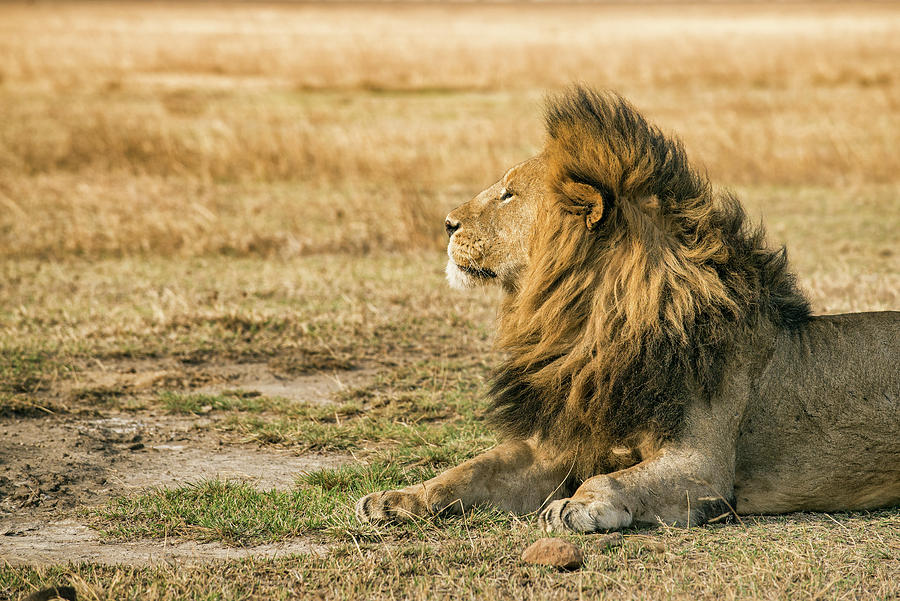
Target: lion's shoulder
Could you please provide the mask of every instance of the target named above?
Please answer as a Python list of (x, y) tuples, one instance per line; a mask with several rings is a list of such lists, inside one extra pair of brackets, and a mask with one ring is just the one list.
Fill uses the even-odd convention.
[(733, 195), (714, 188), (691, 164), (680, 142), (647, 121), (634, 107), (616, 95), (578, 87), (550, 102), (547, 114), (547, 188), (551, 195), (530, 245), (531, 261), (519, 290), (502, 307), (498, 343), (508, 354), (495, 373), (491, 390), (495, 421), (504, 432), (521, 437), (536, 434), (568, 441), (625, 440), (641, 430), (661, 439), (677, 436), (683, 426), (686, 404), (697, 398), (715, 400), (736, 356), (760, 328), (799, 329), (809, 318), (809, 305), (789, 268), (785, 250), (768, 248), (763, 229), (749, 224), (740, 202)]

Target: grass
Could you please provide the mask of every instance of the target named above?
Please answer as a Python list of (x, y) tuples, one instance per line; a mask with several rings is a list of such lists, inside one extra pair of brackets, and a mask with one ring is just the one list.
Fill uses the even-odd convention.
[[(482, 420), (484, 381), (496, 357), (489, 347), (496, 293), (463, 296), (445, 289), (442, 216), (542, 145), (542, 96), (575, 80), (620, 90), (664, 129), (680, 133), (691, 155), (717, 183), (733, 188), (754, 216), (765, 218), (773, 243), (787, 245), (801, 282), (819, 313), (897, 308), (900, 285), (895, 204), (900, 192), (899, 11), (884, 4), (774, 5), (454, 5), (234, 4), (218, 7), (189, 3), (0, 4), (0, 319), (0, 417), (11, 420), (69, 413), (69, 419), (131, 411), (150, 421), (160, 413), (206, 417), (223, 442), (241, 441), (305, 452), (354, 454), (359, 464), (304, 475), (289, 489), (264, 490), (239, 482), (212, 481), (135, 493), (82, 511), (110, 540), (186, 539), (245, 546), (309, 537), (324, 547), (324, 555), (141, 567), (88, 564), (0, 567), (0, 599), (17, 598), (36, 588), (70, 581), (83, 599), (476, 598), (886, 599), (899, 597), (898, 512), (746, 518), (743, 524), (627, 532), (624, 546), (601, 550), (590, 536), (571, 538), (586, 551), (586, 567), (573, 575), (521, 564), (519, 554), (537, 535), (533, 521), (481, 509), (461, 517), (380, 527), (356, 523), (351, 503), (365, 492), (415, 482), (479, 452), (495, 441)], [(323, 405), (229, 385), (223, 366), (261, 365), (281, 379), (313, 377), (361, 368), (374, 373), (370, 382), (340, 388)]]
[(359, 540), (382, 540), (387, 533), (397, 536), (421, 535), (428, 530), (433, 537), (443, 530), (450, 537), (464, 536), (467, 528), (485, 532), (510, 524), (515, 518), (496, 511), (484, 509), (474, 511), (463, 520), (448, 518), (429, 523), (375, 526), (360, 522), (348, 512), (356, 499), (370, 490), (396, 488), (404, 482), (428, 478), (436, 474), (434, 467), (419, 465), (411, 467), (398, 462), (380, 462), (366, 466), (352, 466), (300, 475), (297, 488), (290, 490), (260, 490), (249, 484), (217, 480), (204, 481), (173, 489), (160, 489), (132, 497), (116, 499), (95, 513), (95, 524), (108, 538), (131, 540), (173, 538), (220, 542), (240, 546), (277, 542), (293, 537), (325, 533), (337, 538), (355, 537)]
[(369, 598), (443, 599), (460, 598), (500, 599), (653, 598), (730, 599), (888, 599), (897, 596), (898, 552), (894, 532), (898, 526), (896, 515), (882, 512), (865, 515), (816, 515), (747, 519), (744, 527), (722, 526), (627, 533), (623, 545), (609, 549), (597, 544), (595, 536), (571, 537), (585, 552), (586, 566), (573, 574), (522, 564), (517, 556), (537, 535), (526, 523), (478, 524), (478, 530), (427, 526), (407, 535), (384, 534), (380, 540), (358, 538), (337, 543), (326, 556), (310, 554), (281, 559), (255, 559), (194, 566), (178, 564), (147, 568), (80, 565), (0, 569), (0, 590), (27, 590), (67, 582), (74, 585), (83, 599), (175, 599), (188, 597), (208, 599)]
[(400, 448), (425, 446), (432, 457), (448, 454), (458, 460), (468, 457), (452, 453), (450, 448), (486, 448), (492, 440), (480, 422), (483, 410), (480, 394), (488, 367), (483, 361), (456, 361), (415, 362), (378, 379), (371, 385), (351, 389), (337, 395), (338, 403), (321, 406), (304, 404), (289, 406), (267, 403), (268, 415), (235, 414), (215, 424), (218, 429), (238, 432), (245, 437), (259, 442), (281, 444), (308, 451), (353, 450), (365, 452), (370, 446), (382, 446), (385, 441)]
[[(179, 261), (163, 259), (128, 259), (60, 264), (31, 261), (7, 261), (0, 266), (8, 284), (0, 290), (0, 305), (11, 309), (0, 315), (0, 368), (6, 376), (0, 384), (7, 403), (39, 400), (57, 411), (77, 410), (96, 397), (92, 380), (116, 371), (118, 365), (142, 367), (141, 362), (174, 356), (180, 368), (173, 371), (174, 384), (191, 388), (207, 383), (211, 366), (224, 361), (263, 361), (276, 373), (287, 375), (346, 369), (372, 362), (388, 365), (418, 353), (447, 360), (485, 344), (489, 334), (492, 295), (473, 302), (460, 295), (447, 294), (437, 256), (380, 255), (349, 261), (337, 254), (282, 261), (251, 259), (210, 258)], [(123, 400), (135, 395), (157, 395), (145, 384), (112, 382), (106, 388), (118, 386)], [(446, 322), (466, 329), (458, 336), (445, 329)], [(416, 278), (419, 290), (404, 290), (405, 283)]]

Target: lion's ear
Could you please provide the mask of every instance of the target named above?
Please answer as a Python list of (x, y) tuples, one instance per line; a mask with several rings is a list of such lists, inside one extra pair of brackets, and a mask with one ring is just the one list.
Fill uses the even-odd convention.
[(589, 230), (595, 229), (602, 219), (604, 212), (604, 201), (602, 193), (598, 189), (588, 184), (569, 180), (562, 183), (562, 192), (568, 200), (572, 203), (582, 207), (585, 213), (586, 225)]

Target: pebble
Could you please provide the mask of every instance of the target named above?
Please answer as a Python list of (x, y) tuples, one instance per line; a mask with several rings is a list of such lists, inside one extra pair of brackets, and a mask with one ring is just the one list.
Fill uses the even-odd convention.
[(557, 538), (540, 538), (522, 553), (522, 560), (528, 563), (540, 565), (547, 565), (567, 570), (575, 570), (581, 567), (583, 563), (583, 555), (579, 548), (570, 542)]

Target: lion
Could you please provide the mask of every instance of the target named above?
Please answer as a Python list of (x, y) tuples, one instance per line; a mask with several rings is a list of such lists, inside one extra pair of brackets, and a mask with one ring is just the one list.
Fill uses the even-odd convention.
[(717, 189), (689, 163), (681, 142), (663, 134), (620, 96), (579, 86), (547, 102), (545, 146), (541, 153), (511, 168), (502, 179), (447, 215), (445, 226), (449, 235), (447, 277), (452, 287), (471, 288), (494, 282), (503, 289), (496, 344), (505, 353), (490, 386), (491, 418), (502, 439), (498, 446), (427, 481), (400, 490), (371, 493), (358, 501), (355, 512), (364, 521), (425, 516), (486, 505), (521, 514), (538, 513), (539, 526), (547, 533), (608, 531), (638, 524), (698, 525), (740, 514), (859, 510), (898, 505), (900, 494), (900, 311), (814, 316), (789, 267), (785, 250), (768, 248), (762, 226), (750, 226), (740, 203), (731, 193)]

